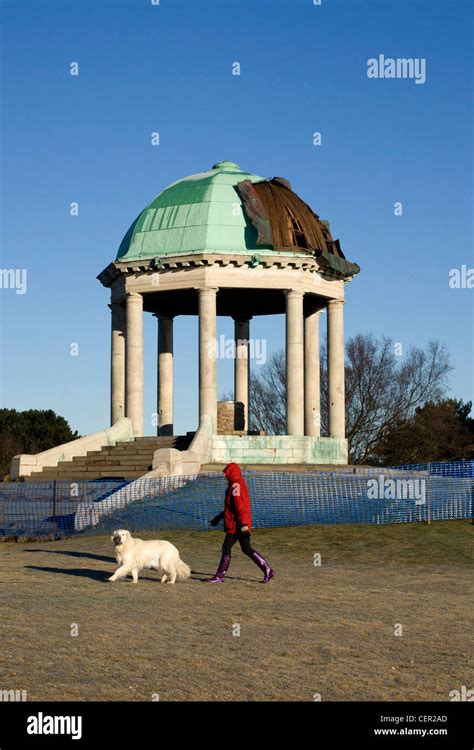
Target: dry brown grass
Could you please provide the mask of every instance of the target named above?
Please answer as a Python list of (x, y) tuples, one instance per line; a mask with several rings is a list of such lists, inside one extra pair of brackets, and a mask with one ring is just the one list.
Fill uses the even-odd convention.
[[(253, 545), (267, 556), (279, 575), (267, 586), (259, 585), (260, 571), (236, 549), (227, 583), (211, 587), (197, 580), (215, 571), (222, 537), (220, 533), (172, 532), (161, 535), (178, 545), (184, 559), (198, 572), (190, 582), (162, 587), (155, 572), (145, 571), (136, 587), (129, 581), (105, 582), (116, 565), (109, 537), (80, 537), (56, 542), (0, 545), (0, 614), (2, 663), (0, 689), (26, 689), (30, 700), (150, 700), (155, 692), (164, 700), (312, 700), (316, 692), (325, 700), (447, 700), (450, 689), (473, 685), (470, 637), (473, 527), (467, 521), (379, 527), (341, 526), (264, 530), (253, 533)], [(313, 566), (313, 553), (322, 554), (322, 567)], [(79, 624), (79, 637), (70, 637), (71, 623)], [(396, 622), (403, 624), (403, 637), (393, 635)], [(241, 626), (240, 638), (231, 633), (235, 623)], [(143, 532), (143, 538), (161, 536)]]

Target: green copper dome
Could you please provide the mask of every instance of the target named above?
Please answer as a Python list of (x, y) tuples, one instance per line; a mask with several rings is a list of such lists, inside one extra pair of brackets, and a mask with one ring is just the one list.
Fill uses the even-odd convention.
[(223, 161), (214, 165), (210, 171), (189, 176), (177, 181), (159, 193), (132, 224), (121, 243), (117, 256), (117, 261), (126, 261), (170, 255), (208, 252), (225, 253), (246, 253), (272, 249), (256, 245), (257, 236), (256, 231), (242, 209), (242, 202), (234, 186), (244, 180), (259, 182), (265, 178), (246, 172), (232, 161)]

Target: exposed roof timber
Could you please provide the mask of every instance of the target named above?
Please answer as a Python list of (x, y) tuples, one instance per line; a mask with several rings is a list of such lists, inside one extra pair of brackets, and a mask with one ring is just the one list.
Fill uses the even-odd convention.
[(310, 254), (316, 250), (334, 255), (344, 259), (345, 257), (340, 247), (339, 241), (332, 238), (328, 222), (322, 221), (313, 211), (291, 188), (289, 183), (281, 177), (255, 182), (246, 179), (234, 186), (243, 202), (243, 208), (258, 233), (257, 245), (271, 246), (276, 250), (283, 250), (287, 252), (306, 252)]

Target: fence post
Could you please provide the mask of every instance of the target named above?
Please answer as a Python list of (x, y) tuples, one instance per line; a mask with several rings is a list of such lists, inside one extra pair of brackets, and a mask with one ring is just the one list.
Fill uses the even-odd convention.
[[(429, 500), (430, 499), (426, 498), (427, 512), (427, 523), (429, 526), (431, 522), (430, 515), (430, 507)], [(428, 483), (430, 478), (431, 463), (429, 461), (427, 465), (427, 470), (428, 476), (426, 481), (428, 487)]]
[(56, 538), (57, 527), (55, 519), (56, 515), (56, 481), (58, 480), (53, 480), (53, 486), (52, 509), (52, 528), (51, 535), (53, 542)]
[(474, 482), (471, 482), (470, 498), (471, 524), (472, 525), (474, 525)]

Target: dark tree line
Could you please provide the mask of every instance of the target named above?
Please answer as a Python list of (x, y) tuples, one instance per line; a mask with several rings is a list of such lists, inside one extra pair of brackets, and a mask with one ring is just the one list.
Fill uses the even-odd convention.
[(469, 417), (473, 402), (464, 403), (454, 399), (445, 399), (437, 403), (429, 402), (415, 410), (415, 414), (409, 418), (396, 422), (386, 433), (376, 447), (376, 455), (384, 465), (414, 464), (432, 461), (449, 461), (459, 459), (474, 459), (474, 419)]
[(14, 456), (22, 453), (35, 454), (80, 437), (77, 432), (73, 432), (65, 419), (51, 410), (29, 410), (20, 412), (14, 409), (0, 409), (0, 477), (9, 474), (11, 460)]

